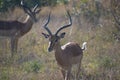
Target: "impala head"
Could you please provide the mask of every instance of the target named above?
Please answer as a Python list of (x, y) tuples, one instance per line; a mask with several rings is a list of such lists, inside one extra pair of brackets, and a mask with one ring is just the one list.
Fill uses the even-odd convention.
[(48, 32), (48, 34), (44, 33), (41, 33), (45, 36), (44, 37), (49, 39), (49, 43), (48, 50), (50, 53), (54, 48), (55, 46), (56, 48), (56, 44), (60, 41), (60, 39), (64, 38), (65, 34), (65, 32), (58, 34), (62, 29), (69, 27), (72, 25), (72, 21), (71, 17), (69, 13), (69, 11), (67, 11), (67, 13), (69, 17), (69, 24), (65, 25), (61, 27), (53, 34), (52, 33), (48, 27), (47, 26), (50, 20), (50, 13), (48, 19), (48, 20), (44, 26), (43, 25), (44, 29)]
[(25, 12), (26, 13), (31, 17), (34, 22), (37, 22), (36, 15), (37, 14), (42, 10), (40, 9), (38, 9), (38, 4), (35, 5), (33, 9), (31, 9), (27, 6), (24, 4), (23, 0), (21, 0), (21, 5)]

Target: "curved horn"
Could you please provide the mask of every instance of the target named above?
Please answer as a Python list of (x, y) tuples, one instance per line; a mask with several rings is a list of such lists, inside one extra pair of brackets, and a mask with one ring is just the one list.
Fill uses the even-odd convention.
[(63, 29), (71, 26), (72, 24), (72, 19), (68, 10), (67, 9), (67, 13), (69, 18), (69, 24), (63, 26), (59, 28), (55, 34), (56, 35)]
[(41, 8), (38, 9), (38, 6), (40, 5), (36, 4), (33, 9), (32, 9), (34, 13), (39, 13), (41, 10)]
[(38, 7), (38, 4), (36, 4), (33, 9), (34, 13)]
[(51, 12), (50, 11), (48, 18), (48, 19), (44, 26), (43, 26), (47, 31), (51, 36), (52, 34), (52, 33), (48, 27), (47, 26), (50, 21), (50, 16)]
[(24, 4), (23, 0), (21, 0), (21, 4), (20, 4), (24, 10), (24, 11), (30, 15), (32, 12), (30, 8)]

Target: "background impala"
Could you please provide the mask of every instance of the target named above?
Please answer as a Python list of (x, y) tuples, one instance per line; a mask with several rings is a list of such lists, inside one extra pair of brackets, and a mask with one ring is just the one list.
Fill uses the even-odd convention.
[(26, 7), (28, 6), (24, 4), (23, 0), (21, 2), (22, 9), (23, 8), (25, 12), (26, 14), (27, 12), (27, 16), (26, 19), (22, 22), (16, 21), (18, 20), (12, 21), (0, 21), (0, 36), (5, 37), (11, 38), (11, 51), (12, 57), (14, 53), (17, 53), (17, 49), (18, 43), (19, 38), (21, 37), (30, 31), (32, 27), (34, 22), (37, 22), (36, 15), (37, 14), (38, 14), (40, 10), (41, 9), (37, 10), (38, 6), (38, 3), (33, 9), (32, 11), (29, 7)]

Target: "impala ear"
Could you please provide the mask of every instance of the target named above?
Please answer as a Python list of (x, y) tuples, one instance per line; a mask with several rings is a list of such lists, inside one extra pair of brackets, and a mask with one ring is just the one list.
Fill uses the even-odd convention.
[(64, 38), (64, 37), (66, 33), (64, 32), (60, 34), (60, 38)]
[(48, 34), (44, 33), (41, 34), (46, 38), (50, 37), (49, 36)]

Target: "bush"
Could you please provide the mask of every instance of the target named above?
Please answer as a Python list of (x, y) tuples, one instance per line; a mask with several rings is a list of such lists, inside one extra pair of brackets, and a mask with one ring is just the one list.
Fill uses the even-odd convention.
[[(28, 7), (32, 7), (36, 5), (37, 4), (40, 6), (38, 7), (47, 6), (54, 6), (58, 3), (65, 3), (65, 4), (69, 1), (67, 0), (24, 0), (24, 2)], [(0, 0), (0, 12), (4, 12), (9, 10), (10, 9), (14, 9), (16, 7), (20, 7), (20, 4), (21, 0)]]
[(38, 72), (40, 70), (41, 66), (40, 62), (38, 61), (32, 61), (28, 62), (27, 61), (24, 65), (23, 63), (23, 67), (24, 71), (28, 72), (26, 73), (33, 72)]

